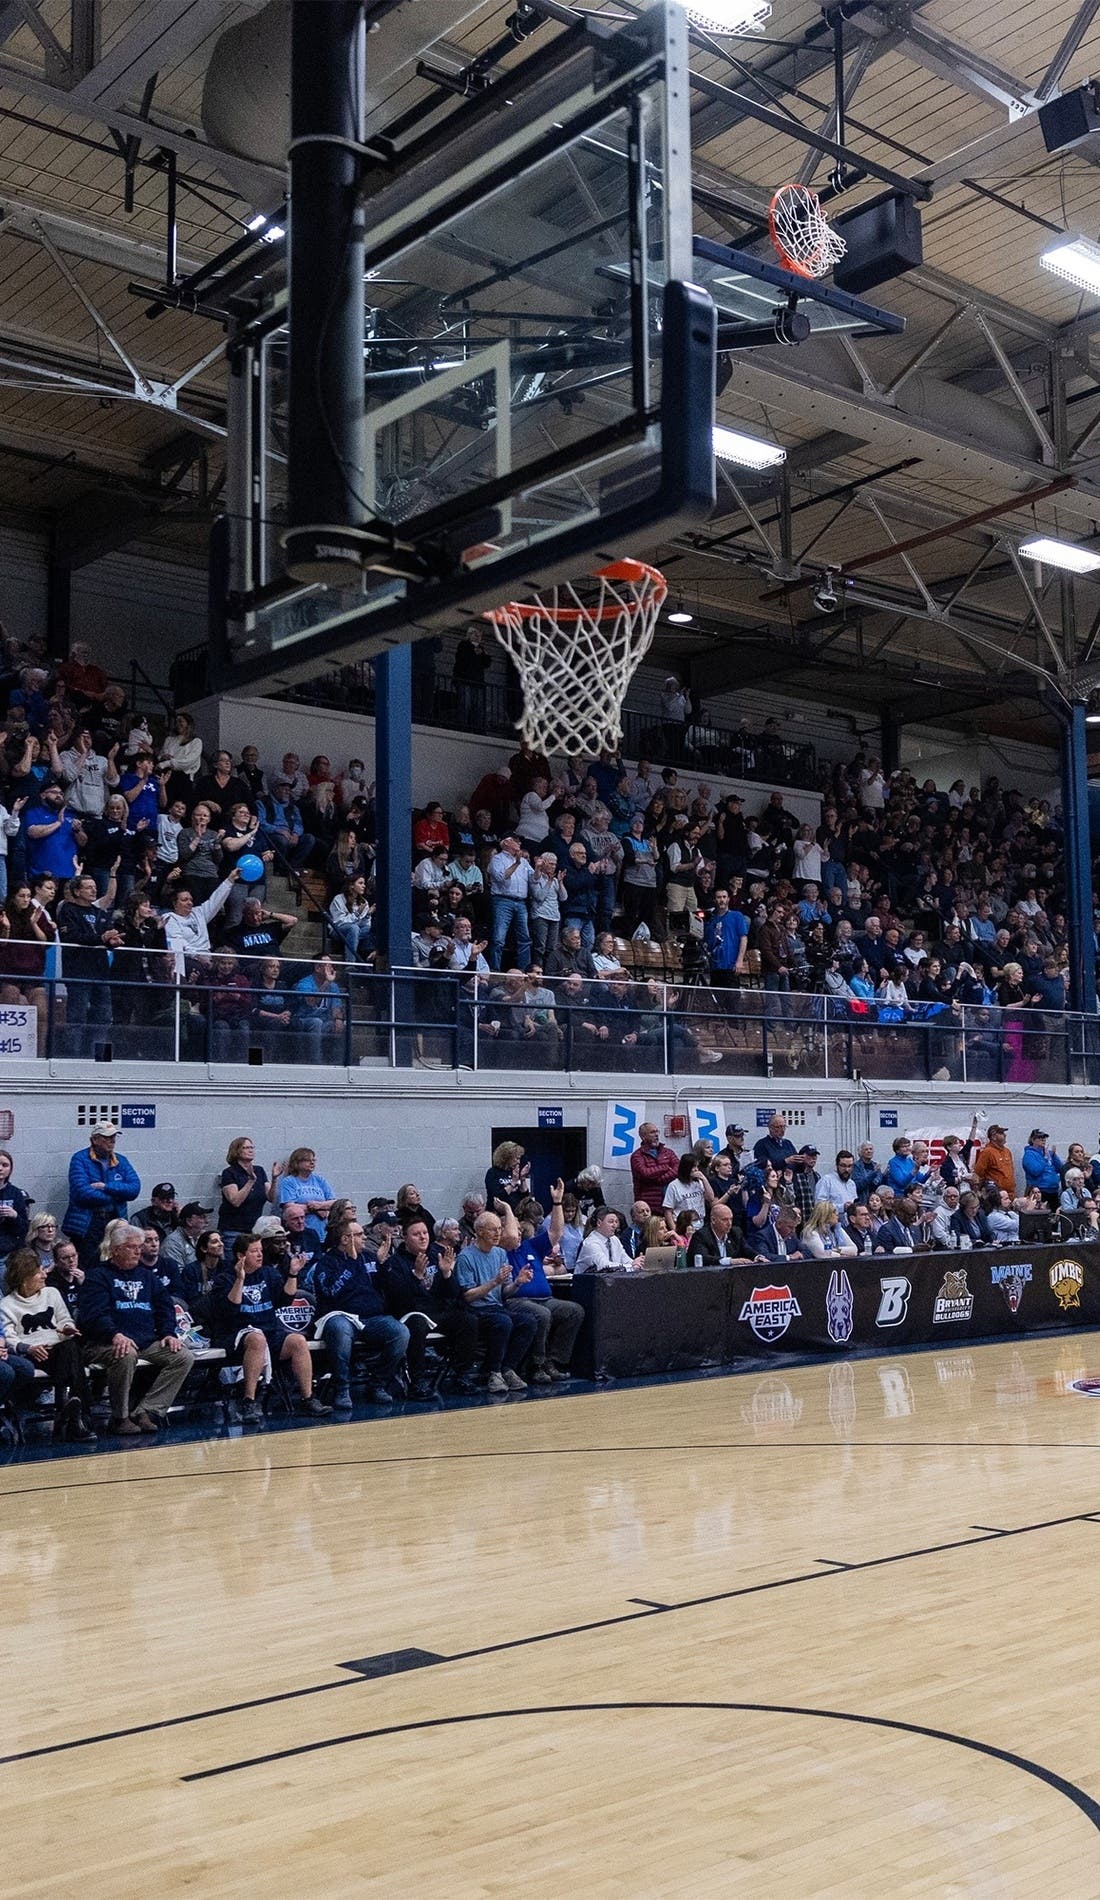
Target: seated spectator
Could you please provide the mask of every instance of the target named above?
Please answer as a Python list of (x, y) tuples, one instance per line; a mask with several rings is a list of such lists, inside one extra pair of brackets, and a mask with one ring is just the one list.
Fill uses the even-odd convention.
[(856, 1254), (860, 1256), (869, 1255), (874, 1252), (874, 1219), (870, 1207), (864, 1202), (857, 1201), (850, 1205), (844, 1219), (844, 1230)]
[(309, 1417), (329, 1416), (332, 1408), (322, 1403), (313, 1392), (312, 1359), (303, 1333), (289, 1330), (279, 1316), (280, 1308), (296, 1298), (303, 1256), (291, 1255), (286, 1275), (263, 1263), (263, 1243), (256, 1235), (239, 1234), (233, 1242), (231, 1263), (218, 1274), (211, 1289), (211, 1306), (217, 1343), (225, 1349), (230, 1362), (243, 1368), (243, 1399), (239, 1409), (242, 1424), (258, 1424), (263, 1414), (256, 1395), (265, 1367), (278, 1363), (287, 1365), (298, 1388), (302, 1408)]
[(458, 1256), (455, 1271), (459, 1287), (474, 1314), (484, 1348), (488, 1391), (496, 1396), (527, 1389), (517, 1369), (527, 1355), (537, 1331), (536, 1320), (519, 1310), (509, 1313), (504, 1306), (503, 1289), (507, 1284), (520, 1287), (529, 1283), (530, 1269), (525, 1269), (513, 1279), (513, 1267), (501, 1243), (502, 1223), (497, 1214), (483, 1213), (476, 1218), (473, 1241), (464, 1247)]
[(710, 1207), (706, 1221), (694, 1231), (687, 1248), (687, 1265), (692, 1268), (713, 1267), (744, 1257), (744, 1238), (736, 1224), (733, 1210), (725, 1200), (718, 1199)]
[(332, 1247), (318, 1257), (313, 1270), (313, 1286), (317, 1301), (316, 1335), (323, 1340), (336, 1377), (334, 1404), (337, 1410), (351, 1409), (350, 1370), (352, 1348), (357, 1339), (379, 1360), (379, 1366), (367, 1394), (370, 1404), (391, 1405), (395, 1396), (391, 1388), (398, 1375), (410, 1343), (410, 1329), (386, 1311), (384, 1272), (388, 1246), (372, 1259), (367, 1252), (365, 1231), (356, 1218), (342, 1220)]
[(137, 1211), (133, 1216), (133, 1224), (143, 1229), (153, 1227), (164, 1237), (175, 1228), (179, 1215), (179, 1205), (174, 1183), (162, 1182), (152, 1187), (150, 1205)]
[(1020, 1237), (1020, 1226), (1019, 1215), (1006, 1191), (996, 1190), (996, 1202), (985, 1212), (985, 1224), (990, 1241), (995, 1245), (1017, 1245)]
[(268, 957), (260, 961), (253, 978), (252, 1005), (253, 1032), (265, 1054), (276, 1060), (289, 1060), (291, 1054), (290, 1039), (294, 1010), (292, 992), (283, 987), (281, 968), (278, 958)]
[(839, 1256), (853, 1256), (857, 1250), (855, 1244), (849, 1240), (840, 1221), (840, 1213), (832, 1200), (822, 1198), (815, 1203), (801, 1230), (801, 1243), (805, 1252), (817, 1259)]
[(415, 821), (413, 828), (413, 842), (415, 855), (418, 860), (430, 855), (436, 847), (441, 847), (450, 855), (450, 829), (446, 820), (442, 804), (434, 800), (426, 806), (422, 816)]
[(212, 1291), (213, 1283), (223, 1268), (225, 1259), (225, 1243), (223, 1235), (216, 1229), (205, 1229), (194, 1241), (193, 1260), (180, 1262), (174, 1258), (165, 1261), (164, 1266), (167, 1271), (169, 1291), (186, 1308), (196, 1326), (211, 1330), (213, 1326)]
[(755, 1248), (754, 1258), (757, 1263), (770, 1264), (778, 1261), (813, 1257), (799, 1243), (799, 1215), (794, 1207), (787, 1205), (779, 1207), (774, 1221), (768, 1221), (747, 1236), (747, 1246)]
[(561, 928), (558, 947), (545, 961), (544, 967), (547, 977), (566, 977), (575, 974), (594, 979), (596, 974), (591, 952), (582, 945), (580, 928), (566, 923)]
[(442, 1333), (447, 1357), (454, 1370), (456, 1388), (461, 1394), (474, 1391), (476, 1384), (474, 1372), (479, 1337), (476, 1317), (463, 1297), (454, 1272), (456, 1256), (452, 1238), (433, 1241), (424, 1218), (412, 1218), (405, 1227), (401, 1241), (385, 1259), (381, 1270), (389, 1313), (403, 1324), (408, 1333), (407, 1362), (411, 1398), (425, 1400), (434, 1396), (434, 1387), (426, 1371), (427, 1344), (431, 1331)]
[(875, 1253), (889, 1254), (897, 1252), (913, 1252), (918, 1244), (916, 1225), (919, 1209), (918, 1202), (903, 1194), (896, 1201), (893, 1212), (884, 1221), (876, 1236)]
[(292, 794), (290, 780), (280, 775), (274, 779), (270, 792), (260, 799), (258, 813), (261, 837), (265, 848), (274, 851), (276, 865), (287, 865), (296, 870), (308, 862), (315, 848), (315, 839), (305, 831), (302, 815)]
[(48, 1373), (54, 1392), (54, 1442), (95, 1443), (96, 1436), (89, 1423), (90, 1401), (79, 1332), (59, 1290), (47, 1284), (47, 1270), (35, 1252), (26, 1247), (9, 1254), (4, 1275), (5, 1295), (0, 1301), (0, 1331), (8, 1348)]
[(208, 973), (208, 990), (204, 1002), (209, 1040), (208, 1057), (216, 1063), (247, 1063), (249, 1054), (253, 1008), (253, 995), (248, 976), (231, 953), (219, 952), (213, 957)]
[(234, 769), (231, 753), (223, 750), (216, 753), (213, 770), (193, 777), (190, 795), (192, 807), (199, 802), (206, 803), (211, 818), (220, 829), (227, 821), (232, 806), (242, 803), (251, 804), (250, 788)]
[(435, 1218), (423, 1204), (418, 1187), (413, 1183), (406, 1183), (398, 1189), (395, 1206), (396, 1216), (402, 1230), (415, 1220), (422, 1221), (427, 1228), (430, 1241), (434, 1242), (436, 1235), (436, 1225)]
[(211, 949), (209, 925), (225, 906), (239, 873), (235, 866), (223, 882), (217, 885), (209, 897), (197, 904), (189, 887), (174, 886), (170, 901), (171, 908), (165, 918), (165, 938), (168, 949), (174, 956), (177, 975), (187, 975), (187, 957), (209, 956)]
[(1095, 1204), (1092, 1195), (1087, 1188), (1083, 1169), (1078, 1166), (1066, 1166), (1063, 1175), (1063, 1186), (1059, 1201), (1059, 1211), (1066, 1213), (1074, 1213), (1088, 1209)]
[[(298, 921), (295, 915), (267, 910), (259, 898), (251, 897), (244, 902), (237, 927), (224, 933), (225, 946), (240, 956), (250, 959), (270, 957), (277, 954), (285, 938)], [(255, 964), (251, 960), (246, 968), (251, 980), (255, 981)]]
[[(281, 1206), (278, 1223), (289, 1239), (290, 1250), (311, 1259), (321, 1251), (324, 1239), (325, 1229), (320, 1232), (307, 1220), (308, 1208), (304, 1202), (289, 1200)], [(271, 1217), (261, 1216), (252, 1229), (265, 1237), (269, 1234)]]
[(619, 1230), (622, 1224), (619, 1214), (609, 1207), (601, 1206), (594, 1210), (585, 1239), (577, 1255), (574, 1270), (576, 1274), (618, 1271), (631, 1271), (644, 1264), (644, 1255), (631, 1259), (619, 1237)]
[(342, 889), (332, 900), (327, 914), (334, 933), (342, 944), (348, 961), (366, 961), (370, 953), (372, 940), (372, 907), (367, 897), (366, 878), (360, 874), (347, 880)]
[[(123, 1219), (113, 1224), (107, 1260), (89, 1267), (80, 1297), (79, 1309), (86, 1363), (106, 1370), (112, 1432), (123, 1437), (162, 1430), (172, 1403), (194, 1364), (194, 1357), (177, 1336), (175, 1307), (159, 1274), (141, 1263), (144, 1232)], [(139, 1356), (154, 1367), (157, 1374), (137, 1410), (131, 1411), (131, 1391)]]
[(191, 1200), (180, 1209), (177, 1225), (164, 1237), (161, 1249), (161, 1257), (169, 1269), (177, 1268), (186, 1272), (194, 1269), (197, 1263), (197, 1239), (206, 1229), (213, 1210)]

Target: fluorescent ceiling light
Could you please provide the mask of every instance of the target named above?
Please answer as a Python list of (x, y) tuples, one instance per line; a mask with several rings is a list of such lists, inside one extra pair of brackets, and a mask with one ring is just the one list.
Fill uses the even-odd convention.
[(697, 0), (688, 0), (686, 11), (689, 21), (714, 35), (734, 35), (746, 33), (766, 23), (773, 10), (767, 0)]
[(1089, 549), (1046, 537), (1036, 537), (1020, 545), (1019, 551), (1021, 555), (1046, 565), (1076, 573), (1088, 573), (1100, 568), (1100, 554)]
[(673, 611), (669, 611), (666, 617), (669, 623), (677, 625), (684, 625), (691, 624), (695, 616), (681, 604)]
[(1100, 245), (1083, 237), (1056, 246), (1041, 255), (1040, 262), (1043, 267), (1087, 292), (1100, 296)]
[(261, 234), (264, 242), (275, 242), (285, 236), (284, 228), (274, 223), (270, 223), (266, 215), (257, 213), (248, 223), (246, 228), (250, 233)]
[(717, 425), (713, 430), (713, 450), (716, 458), (754, 469), (764, 469), (778, 465), (786, 461), (786, 451), (781, 447), (746, 434)]
[(1086, 724), (1100, 724), (1100, 713), (1095, 713), (1086, 716)]

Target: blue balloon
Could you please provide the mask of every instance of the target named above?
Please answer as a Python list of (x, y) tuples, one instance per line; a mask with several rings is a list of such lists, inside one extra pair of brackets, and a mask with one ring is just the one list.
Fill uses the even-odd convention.
[(241, 880), (246, 883), (253, 883), (262, 881), (265, 877), (266, 867), (261, 857), (254, 852), (246, 852), (241, 854), (237, 861)]

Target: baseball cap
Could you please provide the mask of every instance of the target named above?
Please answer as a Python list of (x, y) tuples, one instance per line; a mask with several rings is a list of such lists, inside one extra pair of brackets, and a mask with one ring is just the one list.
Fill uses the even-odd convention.
[(747, 1131), (742, 1125), (736, 1124), (728, 1124), (725, 1129), (725, 1133), (727, 1137), (738, 1135), (744, 1135)]
[(197, 1214), (205, 1216), (211, 1215), (213, 1210), (195, 1201), (188, 1201), (180, 1210), (180, 1220), (185, 1220)]
[(373, 1214), (376, 1210), (384, 1210), (392, 1206), (394, 1196), (375, 1196), (369, 1198), (367, 1203), (368, 1211)]
[(177, 1191), (171, 1182), (163, 1182), (154, 1186), (152, 1190), (152, 1198), (175, 1200)]
[(113, 1122), (104, 1120), (96, 1123), (91, 1130), (92, 1135), (106, 1138), (118, 1136), (118, 1128)]
[(1029, 1136), (1029, 1141), (1033, 1141), (1037, 1139), (1044, 1140), (1049, 1139), (1048, 1131), (1046, 1131), (1037, 1128), (1032, 1130)]
[(819, 1148), (811, 1144), (808, 1144), (801, 1147), (798, 1152), (800, 1156), (818, 1156), (820, 1152)]
[(990, 1136), (994, 1135), (998, 1135), (1002, 1136), (1006, 1134), (1006, 1130), (1004, 1126), (998, 1123), (990, 1123), (987, 1132)]

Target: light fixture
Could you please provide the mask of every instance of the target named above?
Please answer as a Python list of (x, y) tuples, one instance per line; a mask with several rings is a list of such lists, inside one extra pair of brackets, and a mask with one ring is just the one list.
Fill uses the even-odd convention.
[(1100, 296), (1100, 245), (1086, 238), (1078, 238), (1054, 247), (1040, 256), (1040, 264), (1049, 271), (1089, 293)]
[(685, 11), (690, 22), (715, 35), (731, 36), (748, 33), (767, 22), (773, 10), (767, 0), (702, 0), (696, 5), (693, 0), (688, 0)]
[(1100, 713), (1087, 714), (1085, 724), (1100, 724)]
[(713, 450), (716, 457), (748, 468), (761, 470), (779, 465), (785, 461), (787, 452), (783, 448), (755, 437), (720, 426), (714, 426), (712, 434)]
[(261, 235), (262, 241), (270, 243), (277, 241), (285, 236), (285, 229), (278, 224), (270, 222), (265, 214), (256, 214), (248, 223), (246, 228), (251, 233)]
[(1022, 543), (1019, 548), (1019, 554), (1042, 564), (1074, 573), (1088, 573), (1100, 568), (1100, 553), (1086, 548), (1041, 536)]
[(669, 623), (676, 625), (686, 625), (691, 624), (694, 618), (692, 612), (685, 607), (681, 599), (674, 610), (667, 613), (666, 618)]

